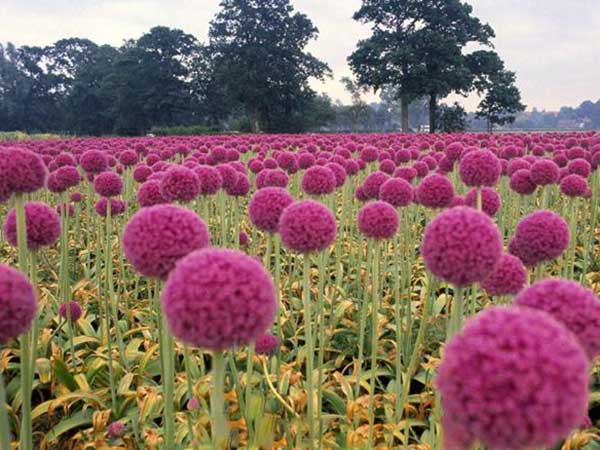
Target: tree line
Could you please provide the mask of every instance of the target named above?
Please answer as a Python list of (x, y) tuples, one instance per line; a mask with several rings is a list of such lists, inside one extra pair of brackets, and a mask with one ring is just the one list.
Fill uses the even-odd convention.
[[(461, 116), (456, 107), (439, 107), (439, 101), (452, 93), (467, 95), (475, 90), (482, 98), (477, 114), (491, 126), (512, 122), (516, 112), (524, 110), (514, 72), (507, 70), (502, 60), (492, 49), (493, 29), (473, 16), (470, 5), (460, 0), (364, 0), (353, 19), (371, 25), (372, 35), (359, 43), (348, 59), (355, 78), (342, 80), (354, 99), (351, 105), (334, 104), (327, 95), (318, 95), (309, 85), (311, 79), (323, 80), (333, 75), (329, 66), (307, 51), (307, 45), (318, 36), (319, 31), (308, 16), (295, 10), (289, 0), (221, 0), (219, 11), (210, 23), (208, 39), (204, 42), (181, 30), (160, 26), (154, 27), (137, 39), (126, 40), (120, 47), (97, 44), (88, 39), (76, 38), (63, 39), (47, 47), (0, 45), (0, 130), (50, 131), (86, 135), (137, 135), (146, 133), (154, 127), (201, 125), (208, 130), (238, 129), (243, 131), (294, 132), (344, 126), (354, 128), (364, 106), (359, 96), (369, 88), (386, 96), (381, 110), (373, 115), (387, 121), (392, 102), (399, 100), (402, 130), (409, 130), (411, 105), (427, 97), (431, 131), (453, 125), (452, 118)], [(475, 43), (485, 48), (467, 53), (467, 45)]]

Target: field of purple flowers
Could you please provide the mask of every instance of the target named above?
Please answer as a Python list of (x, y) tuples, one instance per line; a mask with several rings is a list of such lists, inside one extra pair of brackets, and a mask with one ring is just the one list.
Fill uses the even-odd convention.
[(505, 134), (250, 135), (152, 138), (57, 139), (0, 143), (0, 370), (0, 450), (67, 449), (443, 449), (453, 450), (600, 449), (600, 299), (600, 171), (600, 133)]

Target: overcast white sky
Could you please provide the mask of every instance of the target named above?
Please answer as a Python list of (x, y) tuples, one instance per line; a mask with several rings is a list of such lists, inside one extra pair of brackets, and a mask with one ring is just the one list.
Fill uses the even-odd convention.
[[(576, 106), (586, 99), (597, 101), (600, 97), (600, 0), (467, 0), (473, 5), (475, 14), (492, 25), (496, 32), (495, 47), (509, 68), (517, 72), (518, 82), (526, 105), (554, 111), (563, 105)], [(218, 10), (219, 0), (0, 0), (0, 42), (10, 41), (18, 45), (47, 45), (66, 37), (86, 37), (98, 43), (106, 43), (118, 46), (126, 38), (136, 38), (153, 26), (160, 25), (180, 28), (202, 40), (206, 39), (209, 21)], [(323, 85), (316, 83), (314, 87), (329, 94), (333, 99), (349, 100), (339, 80), (342, 76), (351, 74), (345, 60), (360, 39), (369, 35), (369, 29), (350, 19), (360, 4), (360, 0), (290, 0), (297, 10), (307, 14), (320, 30), (319, 39), (310, 44), (309, 50), (329, 64), (335, 77)], [(477, 98), (461, 99), (470, 111), (477, 106)]]

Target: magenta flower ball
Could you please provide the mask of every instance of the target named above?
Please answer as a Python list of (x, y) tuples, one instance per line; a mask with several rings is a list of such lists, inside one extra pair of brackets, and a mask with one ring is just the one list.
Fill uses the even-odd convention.
[(491, 449), (522, 450), (530, 448), (551, 448), (580, 425), (587, 413), (589, 375), (586, 355), (572, 333), (546, 313), (526, 308), (510, 308), (494, 307), (485, 310), (467, 323), (463, 331), (452, 339), (446, 347), (436, 381), (442, 400), (445, 449), (460, 450), (470, 448), (477, 442)]
[(334, 214), (328, 208), (322, 204), (311, 200), (306, 200), (293, 203), (284, 210), (280, 218), (279, 229), (283, 244), (289, 249), (301, 253), (319, 252), (325, 250), (328, 246), (332, 244), (336, 237), (337, 225)]
[(103, 217), (107, 217), (108, 213), (108, 205), (110, 200), (110, 216), (115, 217), (120, 215), (124, 213), (126, 209), (126, 203), (122, 200), (114, 198), (109, 198), (103, 197), (96, 202), (94, 206), (96, 211), (99, 216)]
[(326, 163), (325, 167), (329, 169), (334, 175), (336, 184), (336, 187), (340, 187), (344, 185), (347, 175), (346, 169), (341, 165), (334, 162)]
[(249, 203), (248, 210), (250, 220), (259, 230), (271, 233), (277, 233), (279, 226), (279, 221), (284, 210), (295, 201), (289, 192), (282, 188), (276, 187), (268, 187), (259, 190), (254, 194)]
[(570, 237), (569, 226), (562, 217), (552, 211), (540, 210), (526, 216), (517, 224), (513, 240), (513, 248), (508, 250), (513, 254), (521, 258), (525, 265), (530, 266), (537, 264), (541, 262), (554, 260), (558, 257), (568, 248)]
[(383, 172), (379, 171), (375, 171), (368, 175), (365, 179), (363, 183), (363, 189), (365, 196), (369, 199), (378, 199), (380, 189), (383, 184), (390, 179), (389, 175)]
[(125, 257), (138, 273), (150, 278), (165, 279), (178, 260), (192, 252), (207, 246), (211, 243), (208, 229), (204, 222), (191, 210), (173, 205), (158, 205), (140, 210), (131, 219), (125, 227), (122, 238)]
[(507, 172), (508, 176), (512, 176), (516, 171), (520, 170), (525, 169), (529, 171), (531, 170), (531, 164), (527, 161), (521, 158), (516, 158), (518, 159), (514, 159), (509, 162), (507, 168)]
[(96, 177), (94, 181), (94, 189), (96, 193), (104, 197), (115, 197), (121, 194), (123, 189), (123, 182), (120, 176), (115, 173), (111, 172), (103, 172)]
[(63, 202), (63, 203), (58, 204), (56, 208), (55, 209), (56, 211), (59, 215), (63, 214), (67, 217), (74, 217), (75, 213), (75, 208), (73, 204), (71, 203), (67, 203)]
[(417, 173), (415, 169), (411, 167), (398, 167), (394, 172), (393, 177), (396, 178), (400, 178), (405, 180), (410, 183), (417, 177)]
[(80, 175), (78, 171), (75, 167), (71, 166), (63, 166), (59, 168), (54, 172), (57, 179), (58, 183), (66, 189), (71, 188), (76, 186), (80, 183), (81, 179)]
[(575, 174), (580, 176), (587, 179), (590, 175), (592, 170), (591, 165), (588, 161), (582, 158), (578, 158), (573, 160), (568, 163), (567, 169), (570, 174)]
[(577, 338), (591, 361), (600, 355), (600, 302), (592, 290), (585, 288), (578, 283), (569, 280), (553, 279), (547, 279), (535, 283), (517, 296), (514, 302), (515, 306), (527, 307), (541, 310), (549, 314), (568, 328)]
[(536, 183), (532, 180), (530, 170), (526, 169), (520, 169), (513, 173), (510, 179), (509, 185), (512, 190), (519, 194), (524, 195), (530, 195), (534, 193), (537, 187)]
[(77, 163), (75, 159), (72, 154), (63, 152), (56, 156), (57, 157), (53, 160), (56, 164), (57, 168), (59, 168), (65, 166), (71, 166), (76, 167)]
[(304, 172), (301, 181), (302, 190), (309, 195), (325, 195), (333, 193), (336, 188), (336, 180), (335, 175), (330, 168), (322, 166), (312, 166)]
[(230, 196), (237, 197), (244, 197), (250, 192), (251, 186), (250, 181), (246, 175), (242, 173), (239, 173), (235, 184), (231, 188), (226, 189), (226, 193)]
[(114, 421), (109, 424), (107, 430), (107, 434), (110, 439), (118, 439), (122, 437), (125, 433), (125, 424), (122, 422), (118, 421)]
[(379, 153), (379, 152), (376, 147), (368, 146), (361, 150), (360, 155), (360, 159), (365, 162), (368, 163), (377, 161)]
[(133, 171), (133, 176), (134, 180), (138, 183), (142, 183), (146, 181), (151, 174), (153, 173), (152, 169), (148, 166), (144, 164), (139, 164)]
[(361, 208), (358, 214), (358, 229), (365, 237), (379, 240), (384, 239), (392, 239), (398, 229), (399, 223), (399, 217), (395, 208), (386, 202), (380, 201), (376, 201), (368, 204)]
[(535, 184), (539, 186), (543, 186), (550, 185), (556, 183), (559, 179), (560, 174), (558, 165), (554, 161), (546, 159), (542, 159), (535, 162), (531, 167), (530, 171), (532, 180)]
[(126, 150), (122, 152), (121, 152), (118, 158), (119, 161), (123, 166), (128, 167), (135, 165), (138, 161), (138, 157), (137, 153), (133, 150)]
[(459, 166), (459, 172), (461, 179), (465, 185), (472, 187), (487, 186), (492, 186), (496, 185), (500, 178), (502, 169), (500, 161), (496, 155), (490, 151), (485, 150), (479, 151), (471, 151), (467, 153), (461, 158)]
[(79, 162), (81, 167), (86, 173), (91, 174), (97, 174), (103, 172), (108, 169), (108, 159), (106, 155), (102, 152), (98, 150), (87, 150), (82, 154)]
[(423, 179), (416, 189), (416, 198), (421, 205), (430, 208), (445, 208), (450, 206), (454, 197), (454, 188), (451, 181), (443, 175), (434, 173), (427, 176)]
[(221, 188), (223, 184), (223, 179), (220, 172), (215, 168), (211, 166), (205, 165), (201, 165), (194, 169), (195, 173), (199, 179), (200, 183), (200, 195), (204, 196), (213, 195), (217, 193)]
[(213, 248), (195, 251), (179, 261), (169, 276), (163, 291), (163, 310), (166, 316), (168, 325), (173, 335), (182, 341), (198, 347), (214, 350), (221, 350), (254, 342), (267, 331), (274, 319), (277, 307), (275, 289), (272, 279), (261, 263), (239, 251)]
[(77, 322), (82, 315), (82, 311), (81, 307), (76, 301), (71, 301), (67, 303), (61, 303), (59, 309), (59, 313), (61, 317), (65, 320), (69, 320), (69, 313), (72, 323)]
[(194, 171), (182, 166), (173, 166), (167, 170), (160, 183), (161, 194), (165, 200), (171, 202), (175, 201), (184, 202), (189, 202), (195, 199), (198, 195), (200, 191), (200, 181)]
[[(0, 165), (0, 179), (6, 180), (2, 182), (5, 186), (0, 189), (3, 191), (8, 190), (8, 196), (13, 193), (19, 194), (26, 193), (32, 193), (44, 187), (47, 173), (45, 164), (39, 155), (29, 150), (18, 147), (9, 147), (0, 154), (0, 158), (5, 159), (4, 164)], [(6, 193), (2, 193), (1, 195), (7, 199)]]
[[(60, 218), (56, 210), (41, 202), (27, 202), (25, 205), (25, 211), (27, 238), (27, 249), (34, 251), (38, 250), (42, 247), (50, 246), (54, 245), (60, 236), (61, 230)], [(17, 247), (17, 223), (15, 210), (11, 209), (7, 215), (4, 223), (3, 230), (7, 240), (12, 246)]]
[(137, 193), (137, 198), (138, 202), (141, 207), (148, 207), (166, 203), (168, 203), (161, 194), (160, 183), (158, 180), (150, 180), (143, 183), (140, 187)]
[(32, 325), (37, 309), (37, 303), (34, 289), (29, 280), (22, 274), (18, 271), (10, 267), (0, 264), (0, 343), (6, 343), (12, 339), (29, 331)]
[(278, 187), (285, 188), (289, 183), (289, 177), (286, 172), (281, 169), (265, 169), (257, 175), (256, 182), (257, 187), (260, 189), (267, 187)]
[[(502, 204), (500, 195), (492, 188), (484, 187), (481, 188), (482, 206), (482, 210), (491, 217), (495, 216), (500, 209)], [(477, 189), (475, 188), (469, 191), (465, 197), (465, 204), (470, 207), (477, 208)]]
[(255, 350), (258, 354), (267, 355), (271, 355), (277, 352), (279, 345), (279, 339), (275, 336), (267, 332), (260, 336), (256, 341), (255, 346)]
[(384, 183), (380, 188), (379, 193), (379, 200), (386, 202), (395, 207), (404, 207), (409, 205), (413, 202), (414, 196), (414, 190), (411, 184), (402, 178), (391, 178)]
[(503, 242), (499, 231), (497, 227), (488, 216), (468, 207), (455, 207), (440, 214), (426, 226), (421, 250), (427, 269), (436, 276), (456, 286), (463, 287), (475, 282), (481, 282), (491, 275), (499, 263), (503, 249)]
[(515, 295), (521, 291), (527, 282), (527, 272), (525, 267), (520, 259), (510, 254), (503, 254), (497, 266), (491, 274), (491, 275), (481, 282), (481, 286), (489, 295), (496, 296)]
[(576, 174), (572, 174), (563, 178), (560, 183), (560, 189), (563, 194), (569, 197), (584, 197), (589, 189), (589, 185), (587, 180), (581, 176)]

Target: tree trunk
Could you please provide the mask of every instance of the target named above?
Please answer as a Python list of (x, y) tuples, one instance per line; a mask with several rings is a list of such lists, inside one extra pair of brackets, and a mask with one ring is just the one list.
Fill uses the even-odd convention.
[(254, 134), (260, 133), (260, 122), (259, 117), (260, 117), (258, 112), (256, 112), (253, 114), (252, 121), (252, 130)]
[(401, 94), (401, 122), (402, 132), (405, 133), (409, 132), (409, 106), (410, 102), (407, 94)]
[(437, 128), (437, 95), (435, 94), (431, 94), (430, 96), (429, 107), (429, 117), (430, 133), (435, 133)]

